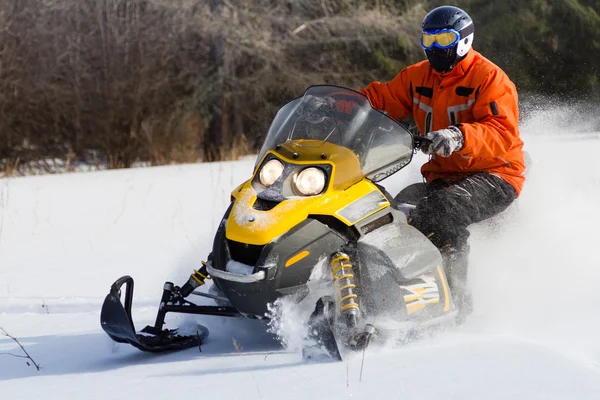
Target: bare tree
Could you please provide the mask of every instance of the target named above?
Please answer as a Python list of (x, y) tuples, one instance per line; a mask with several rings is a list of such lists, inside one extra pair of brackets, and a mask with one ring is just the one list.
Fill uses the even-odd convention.
[[(0, 355), (6, 355), (19, 358), (24, 358), (30, 360), (31, 362), (37, 370), (38, 371), (40, 371), (41, 367), (39, 364), (34, 361), (34, 360), (19, 341), (17, 338), (9, 334), (4, 328), (0, 327), (3, 336), (6, 336), (13, 340), (20, 348), (24, 355), (15, 354), (11, 353), (0, 353)], [(28, 361), (26, 361), (27, 365), (30, 365)]]
[(379, 2), (297, 0), (293, 2), (266, 0), (246, 1), (236, 0), (213, 0), (197, 16), (204, 20), (212, 41), (212, 57), (217, 69), (217, 79), (209, 89), (219, 100), (212, 99), (213, 115), (217, 115), (219, 123), (211, 124), (207, 144), (218, 143), (226, 148), (232, 144), (227, 142), (246, 134), (254, 137), (266, 128), (266, 123), (284, 100), (297, 96), (310, 84), (333, 83), (355, 87), (361, 86), (371, 80), (389, 77), (405, 65), (416, 60), (415, 55), (419, 54), (418, 39), (419, 23), (425, 13), (422, 7), (413, 7), (404, 13), (392, 6), (380, 7)]
[(376, 1), (326, 0), (276, 1), (272, 0), (58, 0), (7, 0), (0, 5), (1, 36), (0, 46), (0, 166), (5, 170), (24, 170), (32, 165), (50, 170), (53, 162), (60, 162), (68, 167), (77, 163), (104, 164), (111, 168), (127, 167), (138, 161), (157, 164), (203, 160), (231, 159), (255, 149), (276, 109), (285, 101), (300, 94), (308, 85), (327, 82), (357, 87), (372, 79), (389, 76), (406, 63), (411, 62), (416, 54), (418, 22), (424, 12), (419, 6), (403, 10)]

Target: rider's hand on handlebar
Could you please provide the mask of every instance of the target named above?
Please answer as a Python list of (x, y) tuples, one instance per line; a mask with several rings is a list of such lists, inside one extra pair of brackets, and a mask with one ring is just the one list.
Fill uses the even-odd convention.
[(358, 104), (354, 102), (349, 100), (339, 100), (335, 102), (335, 109), (339, 112), (350, 115), (353, 111), (354, 109), (357, 105)]
[(335, 109), (335, 100), (330, 97), (320, 97), (308, 95), (303, 99), (303, 103), (299, 111), (306, 119), (308, 121), (312, 123), (319, 123), (323, 121), (323, 119), (331, 115)]
[(331, 97), (319, 97), (310, 95), (306, 95), (303, 100), (304, 106), (307, 111), (316, 111), (333, 110), (335, 107), (335, 100)]
[(431, 155), (435, 153), (443, 157), (448, 157), (455, 151), (460, 150), (463, 146), (464, 140), (463, 135), (459, 128), (454, 126), (450, 126), (447, 128), (427, 133), (426, 137), (431, 140), (431, 143), (426, 146), (421, 146), (421, 150), (423, 153)]
[(303, 101), (304, 103), (304, 108), (303, 112), (309, 117), (314, 115), (315, 116), (320, 115), (318, 116), (328, 115), (332, 116), (336, 113), (340, 113), (350, 115), (357, 105), (355, 102), (348, 100), (337, 100), (332, 97), (318, 97), (307, 95)]

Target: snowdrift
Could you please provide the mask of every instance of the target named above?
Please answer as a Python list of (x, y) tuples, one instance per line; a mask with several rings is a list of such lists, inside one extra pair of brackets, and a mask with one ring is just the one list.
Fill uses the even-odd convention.
[[(114, 279), (127, 273), (136, 279), (135, 322), (141, 326), (152, 322), (164, 280), (182, 282), (208, 253), (215, 230), (228, 201), (230, 191), (249, 176), (255, 160), (9, 179), (0, 180), (0, 326), (17, 338), (42, 369), (38, 371), (24, 359), (5, 354), (24, 355), (15, 340), (0, 335), (0, 393), (2, 399), (157, 399), (175, 395), (225, 399), (303, 399), (309, 397), (321, 399), (363, 398), (478, 399), (538, 398), (549, 399), (598, 399), (600, 391), (600, 290), (600, 256), (596, 250), (600, 217), (600, 180), (595, 158), (600, 150), (599, 135), (555, 135), (524, 125), (524, 139), (534, 162), (520, 200), (499, 218), (471, 227), (472, 263), (470, 281), (474, 291), (476, 312), (464, 327), (403, 347), (374, 348), (343, 363), (303, 363), (291, 339), (289, 348), (282, 348), (261, 322), (204, 318), (212, 333), (202, 352), (192, 349), (173, 354), (151, 355), (111, 342), (99, 326), (100, 305)], [(425, 159), (419, 157), (402, 176), (383, 182), (390, 192), (419, 179), (418, 168)], [(300, 321), (288, 320), (285, 333), (292, 336), (300, 330)]]

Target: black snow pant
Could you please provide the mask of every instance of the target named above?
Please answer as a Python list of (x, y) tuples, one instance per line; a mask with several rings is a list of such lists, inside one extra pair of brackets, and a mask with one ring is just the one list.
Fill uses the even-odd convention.
[(505, 181), (497, 176), (486, 173), (476, 173), (454, 183), (441, 180), (435, 180), (428, 184), (420, 183), (409, 186), (399, 193), (396, 197), (397, 201), (415, 204), (416, 208), (407, 222), (429, 238), (441, 251), (450, 286), (458, 290), (466, 287), (469, 247), (467, 242), (470, 234), (466, 227), (472, 224), (482, 221), (498, 214), (507, 208), (517, 197), (515, 189)]

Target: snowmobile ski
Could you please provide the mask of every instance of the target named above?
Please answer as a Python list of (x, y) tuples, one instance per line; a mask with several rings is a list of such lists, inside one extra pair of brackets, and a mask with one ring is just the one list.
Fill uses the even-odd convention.
[(309, 327), (308, 338), (311, 343), (302, 349), (302, 355), (304, 360), (318, 360), (329, 359), (341, 361), (342, 359), (335, 336), (333, 329), (333, 310), (335, 310), (335, 304), (328, 296), (318, 299), (315, 309), (309, 319)]
[[(241, 316), (233, 307), (209, 306), (199, 306), (184, 300), (173, 285), (169, 281), (165, 284), (158, 314), (154, 326), (146, 326), (140, 333), (136, 333), (131, 313), (133, 293), (133, 279), (129, 276), (123, 276), (113, 283), (110, 292), (106, 297), (101, 310), (101, 325), (104, 331), (115, 341), (121, 343), (128, 343), (143, 351), (150, 352), (159, 352), (173, 350), (179, 350), (192, 347), (200, 347), (208, 336), (208, 329), (199, 324), (195, 334), (179, 335), (177, 329), (163, 329), (165, 314), (170, 311), (182, 313), (237, 317)], [(124, 305), (121, 301), (121, 288), (125, 284), (125, 292)]]

